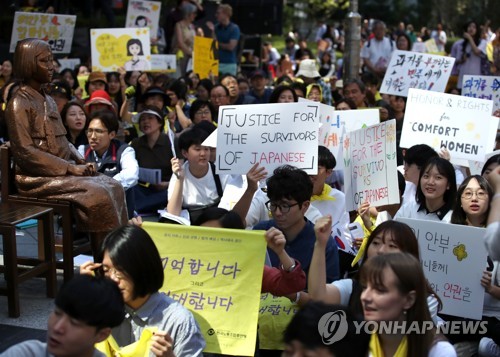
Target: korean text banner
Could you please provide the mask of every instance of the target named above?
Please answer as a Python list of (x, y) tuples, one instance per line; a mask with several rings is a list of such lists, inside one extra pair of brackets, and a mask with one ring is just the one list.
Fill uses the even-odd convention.
[(486, 229), (425, 220), (403, 219), (397, 219), (412, 228), (418, 240), (420, 259), (425, 276), (433, 290), (440, 298), (443, 305), (441, 313), (461, 317), (481, 320), (485, 290), (481, 283), (482, 274), (487, 267), (487, 253), (482, 240)]
[(51, 14), (22, 12), (16, 12), (14, 18), (13, 27), (10, 45), (10, 52), (14, 53), (17, 41), (28, 38), (37, 38), (48, 42), (54, 54), (70, 53), (73, 39), (76, 16), (72, 15)]
[(142, 227), (150, 234), (159, 250), (165, 273), (165, 282), (162, 291), (181, 303), (192, 312), (198, 323), (206, 341), (205, 352), (244, 356), (253, 356), (255, 350), (262, 278), (266, 247), (266, 243), (263, 231), (255, 231), (185, 226), (145, 222)]
[(417, 144), (426, 144), (432, 147), (438, 152), (444, 147), (448, 149), (452, 159), (483, 160), (486, 153), (491, 152), (494, 146), (498, 122), (498, 118), (492, 116), (493, 101), (415, 89), (410, 89), (407, 100), (405, 115), (401, 137), (400, 147), (409, 148)]
[(256, 162), (266, 168), (270, 174), (277, 167), (287, 164), (303, 170), (309, 174), (317, 174), (318, 144), (318, 134), (320, 119), (320, 105), (315, 102), (301, 102), (297, 103), (259, 104), (228, 106), (220, 106), (219, 111), (217, 137), (217, 174), (245, 174)]
[(440, 92), (444, 92), (456, 58), (406, 51), (395, 50), (393, 53), (381, 86), (380, 92), (400, 96), (407, 96), (410, 88)]
[(344, 153), (346, 207), (347, 211), (356, 210), (364, 201), (375, 207), (399, 202), (399, 194), (397, 174), (396, 149), (396, 125), (395, 118), (379, 124), (347, 133), (343, 141)]
[(215, 39), (195, 36), (194, 40), (193, 61), (193, 71), (199, 75), (201, 79), (208, 78), (212, 78), (219, 75), (218, 68), (219, 64), (218, 53), (218, 43)]
[(111, 29), (90, 29), (91, 40), (92, 71), (98, 71), (107, 72), (116, 71), (120, 67), (124, 67), (126, 71), (143, 71), (151, 69), (150, 33), (149, 28), (115, 28)]
[(462, 85), (462, 96), (491, 100), (492, 100), (494, 104), (492, 111), (500, 110), (500, 76), (493, 76), (471, 75), (464, 75)]
[(150, 34), (152, 39), (156, 39), (158, 36), (158, 32), (159, 22), (161, 10), (161, 1), (152, 1), (130, 0), (127, 8), (126, 23), (125, 27), (134, 27), (139, 28), (146, 27), (150, 28)]

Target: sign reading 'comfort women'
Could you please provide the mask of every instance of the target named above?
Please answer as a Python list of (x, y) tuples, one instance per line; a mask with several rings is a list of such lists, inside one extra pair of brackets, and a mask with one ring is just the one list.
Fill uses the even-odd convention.
[(400, 146), (407, 149), (416, 144), (426, 144), (438, 151), (442, 148), (447, 148), (451, 155), (451, 159), (483, 160), (485, 155), (493, 149), (498, 125), (498, 118), (491, 116), (493, 104), (491, 100), (480, 99), (414, 89), (410, 89), (408, 96)]

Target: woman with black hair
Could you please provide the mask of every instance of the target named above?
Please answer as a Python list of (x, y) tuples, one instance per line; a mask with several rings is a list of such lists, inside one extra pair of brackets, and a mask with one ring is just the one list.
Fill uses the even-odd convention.
[(462, 81), (464, 75), (477, 75), (488, 74), (482, 71), (482, 62), (487, 63), (486, 56), (486, 51), (487, 41), (481, 38), (481, 32), (479, 27), (475, 21), (468, 21), (463, 28), (463, 38), (459, 40), (453, 46), (455, 51), (452, 51), (451, 56), (456, 58), (455, 66), (458, 66), (458, 73), (457, 88), (462, 89)]
[(151, 353), (155, 356), (192, 356), (203, 356), (202, 351), (205, 346), (205, 342), (197, 324), (191, 313), (179, 303), (160, 291), (164, 283), (164, 275), (163, 266), (159, 252), (149, 234), (141, 228), (136, 226), (123, 226), (111, 232), (105, 239), (101, 246), (97, 259), (97, 263), (89, 262), (83, 263), (79, 271), (84, 274), (92, 274), (96, 271), (113, 280), (119, 287), (125, 303), (126, 316), (123, 323), (112, 330), (112, 336), (119, 346), (123, 347), (138, 341), (146, 327), (154, 327), (158, 329), (151, 338)]
[(396, 214), (395, 219), (402, 218), (408, 218), (446, 222), (450, 222), (452, 212), (451, 210), (455, 202), (457, 189), (456, 186), (456, 177), (454, 167), (448, 160), (438, 157), (433, 157), (427, 161), (420, 173), (416, 193), (416, 200), (404, 203)]

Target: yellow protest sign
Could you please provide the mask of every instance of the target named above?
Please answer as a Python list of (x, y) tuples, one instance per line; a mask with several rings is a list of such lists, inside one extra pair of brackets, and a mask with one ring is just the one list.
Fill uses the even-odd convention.
[(213, 76), (218, 76), (219, 74), (218, 68), (219, 64), (218, 53), (218, 44), (216, 40), (209, 38), (202, 37), (196, 36), (194, 40), (193, 61), (193, 72), (198, 74), (200, 77), (200, 79), (209, 78)]
[(261, 287), (266, 245), (263, 231), (255, 231), (187, 226), (145, 222), (142, 227), (150, 234), (159, 250), (165, 273), (165, 283), (161, 290), (182, 304), (192, 312), (198, 323), (206, 341), (205, 352), (244, 356), (253, 356), (255, 349)]
[(261, 294), (261, 301), (259, 311), (259, 348), (267, 350), (284, 350), (283, 335), (285, 329), (293, 317), (299, 309), (298, 305), (292, 302), (287, 298), (274, 296), (269, 293)]
[(91, 29), (90, 33), (91, 37), (91, 45), (92, 71), (100, 71), (107, 72), (116, 71), (120, 67), (124, 67), (126, 71), (132, 71), (136, 70), (141, 71), (150, 69), (151, 54), (149, 28), (116, 28), (112, 29)]

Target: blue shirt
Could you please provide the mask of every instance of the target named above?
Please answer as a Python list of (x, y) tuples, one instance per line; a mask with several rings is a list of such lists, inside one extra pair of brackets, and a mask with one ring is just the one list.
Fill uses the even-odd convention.
[(205, 347), (205, 341), (193, 316), (185, 307), (162, 292), (152, 294), (146, 302), (138, 310), (133, 310), (129, 307), (125, 305), (126, 313), (125, 319), (121, 325), (112, 329), (112, 334), (119, 346), (123, 347), (138, 341), (145, 327), (150, 326), (157, 327), (161, 331), (166, 331), (172, 338), (174, 342), (173, 347), (173, 351), (177, 357), (194, 357), (203, 356), (202, 352)]
[[(293, 241), (287, 241), (285, 247), (285, 251), (293, 258), (299, 261), (307, 276), (311, 262), (315, 243), (316, 240), (314, 230), (314, 226), (312, 222), (304, 218), (306, 222), (305, 226)], [(338, 249), (336, 244), (331, 235), (326, 247), (326, 271), (327, 281), (324, 283), (330, 283), (340, 278), (339, 261)], [(267, 230), (272, 227), (279, 228), (274, 220), (260, 222), (253, 227), (254, 230)], [(273, 267), (280, 267), (280, 261), (277, 255), (272, 250), (268, 248), (268, 253)]]
[[(235, 40), (239, 41), (240, 37), (240, 31), (239, 26), (231, 22), (226, 26), (221, 25), (223, 24), (216, 24), (215, 29), (216, 38), (219, 43), (228, 44), (231, 40)], [(237, 64), (237, 45), (232, 51), (224, 50), (219, 48), (219, 63), (226, 63)]]

